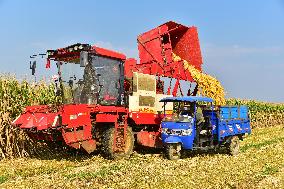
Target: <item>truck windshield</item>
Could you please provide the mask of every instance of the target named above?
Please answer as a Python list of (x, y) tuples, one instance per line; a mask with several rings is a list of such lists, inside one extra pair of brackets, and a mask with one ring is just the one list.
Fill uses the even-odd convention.
[(175, 114), (167, 115), (163, 118), (163, 122), (191, 122), (193, 118), (191, 116), (187, 115), (185, 115), (174, 113)]
[(165, 116), (163, 120), (165, 122), (191, 122), (194, 116), (194, 103), (175, 102), (174, 102), (173, 106), (173, 110), (171, 114), (167, 114), (165, 110), (164, 114)]
[(61, 79), (62, 79), (61, 86), (64, 96), (64, 103), (67, 104), (90, 104), (113, 105), (117, 105), (120, 100), (121, 91), (120, 91), (121, 61), (116, 60), (104, 57), (96, 56), (92, 56), (91, 59), (92, 61), (84, 67), (80, 67), (80, 63), (61, 63), (60, 67)]

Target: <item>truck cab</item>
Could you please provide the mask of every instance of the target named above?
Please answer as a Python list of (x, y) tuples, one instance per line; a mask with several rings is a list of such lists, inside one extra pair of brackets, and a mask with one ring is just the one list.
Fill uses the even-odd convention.
[[(168, 97), (161, 100), (160, 102), (164, 102), (164, 118), (161, 123), (161, 131), (162, 129), (161, 137), (165, 152), (167, 158), (172, 160), (180, 158), (182, 151), (187, 150), (203, 150), (218, 149), (225, 147), (228, 153), (232, 155), (237, 155), (239, 152), (239, 140), (242, 140), (246, 133), (251, 133), (250, 123), (248, 114), (248, 110), (246, 106), (213, 106), (213, 99), (207, 97), (197, 96), (185, 96), (183, 97)], [(174, 107), (173, 112), (169, 114), (166, 110), (167, 103), (174, 103)]]

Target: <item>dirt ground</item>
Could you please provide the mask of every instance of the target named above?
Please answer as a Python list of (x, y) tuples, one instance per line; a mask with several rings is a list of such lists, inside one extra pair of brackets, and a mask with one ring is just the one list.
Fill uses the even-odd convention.
[(136, 152), (128, 159), (124, 159), (115, 161), (107, 160), (98, 155), (81, 155), (83, 154), (61, 156), (33, 158), (24, 158), (5, 160), (0, 161), (0, 188), (284, 188), (284, 128), (282, 124), (274, 127), (255, 129), (251, 135), (241, 142), (241, 152), (238, 156), (234, 157), (224, 154), (212, 153), (192, 154), (178, 161), (165, 160), (159, 151), (144, 153)]

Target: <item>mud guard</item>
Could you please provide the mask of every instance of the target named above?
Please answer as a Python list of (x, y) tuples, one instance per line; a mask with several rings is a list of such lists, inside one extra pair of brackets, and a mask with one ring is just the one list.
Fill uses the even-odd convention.
[(64, 109), (62, 116), (62, 126), (66, 125), (62, 130), (62, 135), (66, 144), (74, 148), (78, 149), (81, 147), (87, 151), (89, 153), (93, 152), (96, 148), (96, 142), (93, 138), (92, 133), (92, 127), (90, 115), (90, 109), (85, 105), (78, 105), (77, 104), (76, 109), (72, 105), (70, 106), (65, 106)]
[(145, 146), (150, 147), (162, 148), (162, 145), (161, 134), (162, 133), (158, 132), (141, 131), (137, 133), (137, 140), (138, 144)]
[(166, 138), (164, 142), (167, 143), (181, 143), (182, 145), (182, 141), (179, 137), (173, 136), (169, 136), (171, 137)]

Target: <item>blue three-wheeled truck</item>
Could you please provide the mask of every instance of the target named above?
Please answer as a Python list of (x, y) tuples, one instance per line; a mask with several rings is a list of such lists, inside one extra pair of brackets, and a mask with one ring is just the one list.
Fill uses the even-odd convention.
[[(211, 98), (199, 96), (184, 96), (182, 97), (168, 97), (161, 100), (160, 102), (164, 102), (164, 118), (161, 124), (162, 130), (162, 140), (167, 158), (172, 160), (179, 159), (183, 151), (188, 150), (217, 150), (222, 148), (226, 149), (229, 154), (236, 155), (239, 153), (239, 140), (242, 140), (246, 133), (249, 134), (251, 133), (250, 121), (247, 106), (213, 106), (213, 101)], [(169, 113), (166, 109), (167, 103), (174, 103), (174, 109), (172, 113)]]

